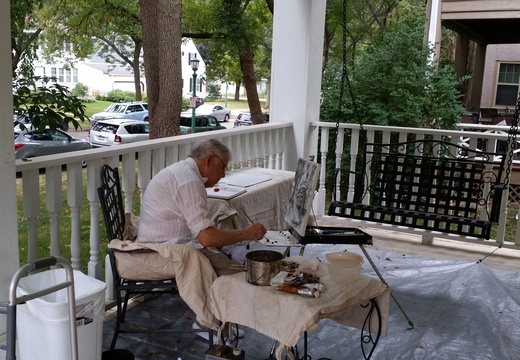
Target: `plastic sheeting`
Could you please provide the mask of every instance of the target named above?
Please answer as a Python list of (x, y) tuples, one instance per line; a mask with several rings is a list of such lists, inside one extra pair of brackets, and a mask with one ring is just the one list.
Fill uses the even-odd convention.
[[(481, 256), (475, 253), (475, 262), (445, 260), (417, 257), (375, 250), (373, 246), (366, 246), (367, 250), (381, 272), (393, 293), (415, 325), (411, 330), (406, 319), (391, 298), (387, 336), (381, 338), (372, 355), (371, 360), (520, 360), (520, 275), (517, 271), (508, 273), (492, 271), (483, 263), (476, 263)], [(146, 359), (153, 353), (155, 359), (201, 360), (208, 343), (190, 333), (174, 335), (151, 337), (145, 334), (140, 337), (134, 334), (119, 337), (117, 347), (131, 349), (137, 360)], [(341, 325), (329, 319), (323, 319), (316, 330), (308, 334), (308, 354), (312, 360), (326, 359), (341, 360), (360, 360), (364, 358), (361, 348), (361, 334), (359, 329)], [(137, 319), (146, 327), (152, 322), (156, 325), (161, 322), (174, 328), (190, 328), (194, 317), (178, 315), (182, 309), (191, 314), (179, 297), (163, 296), (152, 298), (129, 310), (128, 316), (133, 316), (132, 322)], [(247, 327), (241, 327), (245, 332), (244, 338), (240, 340), (238, 346), (244, 350), (248, 360), (263, 360), (268, 358), (273, 340)], [(324, 261), (326, 253), (347, 250), (362, 254), (361, 249), (355, 245), (307, 245), (303, 256)], [(111, 320), (105, 326), (104, 349), (109, 347), (115, 321)], [(366, 275), (378, 278), (366, 258), (361, 271)], [(303, 336), (298, 343), (299, 356), (303, 356)], [(259, 243), (253, 243), (250, 250), (261, 248)], [(299, 249), (293, 249), (292, 254), (296, 255)]]
[[(473, 263), (449, 260), (424, 258), (373, 250), (368, 246), (367, 251), (388, 284), (391, 290), (415, 326), (412, 330), (405, 317), (391, 298), (387, 337), (381, 337), (371, 359), (494, 359), (520, 359), (520, 277), (518, 272), (497, 272), (488, 268), (484, 262), (478, 263), (478, 259)], [(335, 342), (341, 341), (349, 346), (344, 347), (345, 352), (335, 356), (327, 351), (327, 341), (320, 341), (320, 336), (327, 340), (326, 334), (309, 334), (318, 338), (309, 340), (309, 352), (332, 359), (363, 359), (359, 344), (359, 333), (350, 330), (342, 335), (343, 341), (333, 335), (328, 339)], [(354, 246), (307, 245), (305, 252), (306, 257), (317, 257), (324, 261), (324, 254), (328, 252), (346, 250), (362, 254), (361, 248)], [(365, 275), (377, 276), (369, 262), (365, 261), (362, 271)]]

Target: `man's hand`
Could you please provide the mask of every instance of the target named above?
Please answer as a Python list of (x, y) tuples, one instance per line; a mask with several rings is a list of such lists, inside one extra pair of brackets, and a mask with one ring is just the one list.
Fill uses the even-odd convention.
[(261, 224), (256, 223), (249, 226), (245, 229), (250, 235), (250, 239), (253, 240), (259, 240), (263, 238), (266, 233), (266, 231), (265, 227)]

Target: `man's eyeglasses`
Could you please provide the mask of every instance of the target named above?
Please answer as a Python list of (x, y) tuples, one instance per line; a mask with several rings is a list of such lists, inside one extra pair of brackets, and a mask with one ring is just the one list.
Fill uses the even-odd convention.
[(216, 158), (218, 158), (224, 167), (224, 171), (227, 172), (229, 172), (229, 169), (223, 161), (218, 155), (215, 155)]

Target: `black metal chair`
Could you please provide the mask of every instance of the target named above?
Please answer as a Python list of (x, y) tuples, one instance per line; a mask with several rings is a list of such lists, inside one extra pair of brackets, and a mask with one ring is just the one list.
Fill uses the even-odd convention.
[[(176, 283), (174, 278), (159, 280), (134, 280), (121, 277), (118, 272), (115, 252), (118, 251), (109, 248), (108, 253), (110, 262), (117, 302), (117, 315), (114, 333), (111, 344), (110, 349), (114, 349), (119, 333), (149, 333), (150, 329), (121, 328), (121, 324), (125, 321), (125, 317), (129, 300), (132, 295), (143, 294), (163, 294), (167, 293), (174, 294), (178, 293)], [(118, 170), (107, 165), (103, 165), (101, 169), (101, 185), (98, 189), (98, 193), (107, 233), (108, 243), (113, 239), (123, 239), (125, 228), (125, 213), (123, 205), (122, 194), (119, 177)], [(195, 330), (190, 328), (189, 330), (161, 329), (153, 330), (158, 333), (163, 332), (169, 333), (188, 332), (208, 332), (209, 344), (210, 348), (213, 344), (213, 336), (212, 331), (207, 329)], [(134, 256), (139, 256), (144, 253), (152, 252), (152, 250), (134, 250), (130, 252)]]

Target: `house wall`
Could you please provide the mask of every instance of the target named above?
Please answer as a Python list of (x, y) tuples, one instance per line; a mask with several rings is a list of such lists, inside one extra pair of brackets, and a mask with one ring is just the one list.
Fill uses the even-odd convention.
[[(484, 71), (484, 77), (482, 89), (481, 108), (490, 108), (495, 107), (495, 103), (496, 91), (498, 75), (501, 61), (502, 62), (520, 63), (520, 44), (508, 44), (504, 45), (488, 45), (486, 51), (486, 57)], [(501, 108), (504, 106), (497, 106), (496, 107)]]
[[(77, 81), (58, 81), (59, 84), (69, 87), (71, 89), (75, 87), (78, 82), (87, 86), (91, 95), (101, 94), (103, 95), (115, 89), (135, 91), (134, 82), (133, 71), (126, 66), (114, 66), (105, 62), (98, 57), (93, 58), (82, 61), (78, 61), (74, 64), (74, 68), (78, 71)], [(183, 93), (187, 97), (191, 94), (193, 90), (190, 86), (193, 73), (189, 60), (194, 53), (200, 61), (197, 73), (197, 93), (206, 96), (205, 69), (205, 64), (192, 40), (189, 39), (181, 44), (182, 67), (183, 87)], [(62, 58), (56, 58), (52, 63), (45, 61), (37, 61), (34, 63), (35, 75), (40, 76), (51, 76), (51, 68), (67, 68)], [(143, 69), (141, 76), (141, 87), (142, 91), (146, 92), (145, 85), (146, 81)]]
[(193, 93), (193, 89), (190, 85), (190, 80), (193, 76), (193, 71), (191, 67), (190, 60), (190, 54), (196, 54), (196, 58), (200, 60), (199, 65), (197, 72), (197, 88), (196, 90), (197, 96), (206, 97), (206, 86), (205, 77), (206, 67), (204, 61), (201, 57), (193, 41), (188, 39), (181, 47), (182, 65), (183, 93), (187, 98)]
[[(114, 86), (114, 80), (113, 75), (103, 74), (103, 71), (95, 68), (87, 64), (81, 63), (77, 65), (79, 76), (79, 82), (87, 86), (92, 95), (99, 94), (104, 94), (115, 89), (121, 89), (120, 87)], [(133, 76), (127, 76), (128, 80), (133, 82)]]

